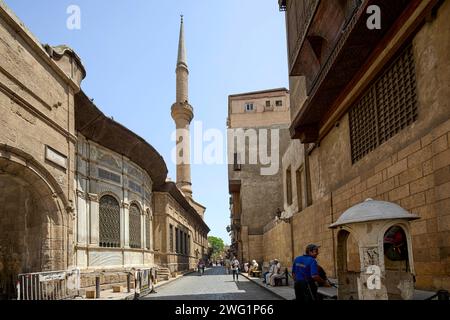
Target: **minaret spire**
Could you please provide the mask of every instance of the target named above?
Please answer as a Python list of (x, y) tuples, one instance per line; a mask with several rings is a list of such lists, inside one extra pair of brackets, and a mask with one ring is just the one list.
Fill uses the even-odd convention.
[(186, 51), (184, 35), (184, 19), (182, 14), (181, 16), (180, 33), (179, 38), (178, 57), (177, 63), (177, 67), (181, 65), (186, 66), (184, 67), (188, 68), (187, 63)]
[(171, 113), (176, 125), (176, 132), (177, 140), (176, 144), (177, 160), (176, 166), (177, 168), (177, 186), (184, 194), (188, 198), (192, 199), (192, 190), (190, 164), (190, 124), (194, 116), (193, 109), (189, 103), (188, 92), (188, 80), (189, 72), (187, 63), (184, 30), (184, 19), (182, 14), (181, 16), (180, 33), (179, 37), (178, 56), (176, 70), (176, 101), (172, 106)]

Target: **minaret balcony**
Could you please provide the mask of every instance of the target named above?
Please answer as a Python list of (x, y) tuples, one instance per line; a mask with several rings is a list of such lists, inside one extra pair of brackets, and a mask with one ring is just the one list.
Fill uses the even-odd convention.
[(175, 122), (178, 120), (184, 120), (190, 123), (194, 117), (194, 112), (193, 107), (187, 102), (183, 102), (185, 103), (174, 103), (172, 106), (171, 114)]

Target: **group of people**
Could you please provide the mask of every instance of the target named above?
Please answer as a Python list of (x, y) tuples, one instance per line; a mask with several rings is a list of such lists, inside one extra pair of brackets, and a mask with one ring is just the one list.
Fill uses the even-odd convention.
[[(318, 286), (331, 287), (331, 283), (327, 278), (325, 271), (318, 265), (317, 258), (320, 246), (313, 244), (311, 244), (306, 247), (305, 254), (296, 258), (293, 263), (292, 270), (292, 274), (295, 284), (295, 293), (297, 301), (313, 301), (318, 300)], [(284, 277), (281, 270), (281, 264), (278, 259), (275, 259), (270, 262), (269, 270), (263, 274), (263, 282), (267, 285), (275, 286), (275, 280), (278, 278)], [(234, 281), (239, 281), (239, 276), (240, 264), (236, 257), (231, 258), (233, 259), (225, 259), (225, 265), (227, 274), (232, 273)], [(244, 271), (249, 274), (254, 271), (258, 270), (259, 265), (254, 259), (251, 264), (246, 262), (244, 265)]]
[(247, 263), (244, 264), (244, 269), (245, 273), (252, 274), (253, 272), (258, 270), (259, 266), (259, 264), (255, 261), (257, 260), (253, 260), (251, 264), (247, 262)]
[(235, 256), (230, 260), (231, 259), (226, 259), (224, 263), (225, 263), (225, 265), (226, 273), (228, 274), (232, 273), (233, 277), (233, 281), (239, 281), (239, 277), (240, 263)]
[(275, 279), (284, 277), (281, 271), (281, 264), (278, 259), (275, 259), (270, 261), (269, 266), (269, 270), (263, 274), (263, 283), (265, 283), (267, 287), (268, 285), (275, 286)]
[(201, 275), (205, 272), (206, 264), (204, 260), (202, 259), (200, 259), (197, 265), (197, 269), (199, 274)]

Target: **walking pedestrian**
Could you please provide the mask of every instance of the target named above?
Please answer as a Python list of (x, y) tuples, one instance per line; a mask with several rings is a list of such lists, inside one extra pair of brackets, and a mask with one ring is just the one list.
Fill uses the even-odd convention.
[(233, 281), (239, 281), (238, 277), (239, 275), (239, 262), (235, 256), (231, 262), (231, 266), (233, 277)]
[(297, 257), (294, 261), (292, 271), (295, 283), (295, 288), (296, 300), (304, 302), (314, 301), (318, 300), (317, 293), (318, 288), (316, 282), (325, 287), (329, 287), (330, 285), (326, 280), (321, 278), (319, 274), (318, 265), (316, 259), (319, 253), (320, 246), (312, 244), (306, 246), (305, 255)]
[(225, 261), (226, 274), (228, 274), (226, 275), (230, 274), (231, 268), (231, 261), (228, 257)]

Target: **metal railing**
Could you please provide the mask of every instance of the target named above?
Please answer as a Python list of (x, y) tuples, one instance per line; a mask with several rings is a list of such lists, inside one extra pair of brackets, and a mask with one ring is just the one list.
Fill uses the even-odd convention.
[(17, 300), (61, 300), (74, 298), (79, 295), (80, 281), (80, 272), (79, 268), (74, 270), (64, 271), (45, 272), (22, 274), (18, 275), (18, 279), (16, 287), (17, 291)]
[(146, 269), (137, 269), (135, 272), (135, 289), (136, 297), (143, 296), (144, 296), (152, 292), (154, 288), (154, 281), (156, 280), (157, 276), (157, 269), (155, 268), (150, 268)]

